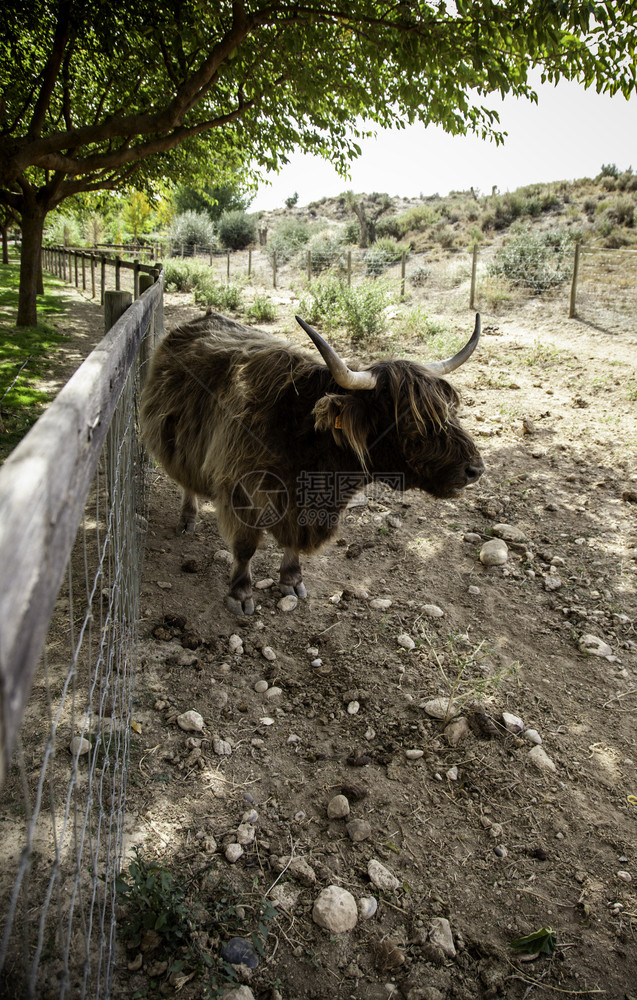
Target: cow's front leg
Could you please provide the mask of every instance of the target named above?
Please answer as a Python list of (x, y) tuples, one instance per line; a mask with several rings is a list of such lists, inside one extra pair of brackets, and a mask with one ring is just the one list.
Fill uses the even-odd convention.
[(251, 559), (258, 545), (262, 532), (246, 530), (232, 540), (232, 548), (234, 559), (231, 576), (229, 593), (226, 598), (226, 605), (231, 612), (238, 615), (252, 615), (254, 611), (254, 602), (252, 594)]
[(177, 533), (194, 533), (196, 525), (198, 510), (198, 503), (196, 494), (184, 490), (180, 513), (180, 517), (177, 528)]
[(302, 580), (302, 574), (298, 552), (286, 547), (280, 567), (280, 590), (285, 595), (294, 595), (302, 599), (307, 597), (307, 592)]

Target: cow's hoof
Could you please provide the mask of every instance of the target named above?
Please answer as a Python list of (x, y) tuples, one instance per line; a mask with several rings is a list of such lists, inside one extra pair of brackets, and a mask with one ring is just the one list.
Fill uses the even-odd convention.
[(226, 595), (226, 605), (229, 611), (237, 616), (252, 615), (254, 614), (254, 601), (251, 597), (242, 601), (230, 595)]
[(194, 534), (196, 529), (196, 522), (192, 520), (181, 519), (178, 524), (176, 530), (176, 535), (185, 534)]
[(299, 599), (303, 599), (307, 598), (307, 591), (304, 584), (301, 582), (295, 586), (284, 584), (279, 584), (279, 589), (284, 596), (288, 596), (292, 595), (298, 597)]

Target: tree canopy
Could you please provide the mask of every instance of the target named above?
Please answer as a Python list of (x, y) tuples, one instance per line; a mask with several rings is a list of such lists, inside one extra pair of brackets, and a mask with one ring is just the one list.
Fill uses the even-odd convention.
[(204, 173), (217, 185), (229, 184), (247, 169), (277, 169), (297, 146), (329, 158), (341, 172), (360, 151), (357, 141), (369, 125), (400, 126), (407, 122), (437, 123), (450, 133), (472, 132), (502, 142), (497, 113), (488, 107), (488, 94), (511, 94), (536, 100), (528, 70), (540, 65), (543, 80), (574, 79), (599, 91), (633, 93), (637, 79), (635, 67), (637, 0), (622, 3), (554, 0), (463, 0), (430, 2), (389, 0), (178, 0), (174, 3), (133, 0), (119, 6), (104, 0), (6, 0), (0, 39), (0, 201), (20, 214), (24, 236), (19, 322), (34, 322), (36, 261), (45, 214), (71, 194), (103, 188), (150, 187), (159, 179), (189, 183)]

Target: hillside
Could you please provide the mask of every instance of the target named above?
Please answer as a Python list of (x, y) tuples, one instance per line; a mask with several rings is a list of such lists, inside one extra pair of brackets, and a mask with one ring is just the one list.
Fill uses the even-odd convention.
[[(586, 178), (525, 186), (509, 193), (481, 194), (475, 190), (452, 192), (446, 197), (434, 195), (408, 199), (376, 193), (354, 195), (354, 201), (361, 205), (370, 219), (377, 217), (376, 236), (405, 242), (412, 250), (463, 249), (475, 243), (488, 245), (500, 241), (513, 225), (521, 223), (544, 228), (560, 226), (572, 231), (573, 238), (610, 248), (637, 246), (635, 219), (637, 203), (637, 175), (629, 168), (623, 172), (613, 165), (605, 165), (595, 179)], [(260, 214), (261, 224), (273, 231), (282, 220), (293, 218), (316, 225), (347, 226), (355, 219), (345, 191), (341, 196), (317, 200), (304, 207), (283, 208)]]

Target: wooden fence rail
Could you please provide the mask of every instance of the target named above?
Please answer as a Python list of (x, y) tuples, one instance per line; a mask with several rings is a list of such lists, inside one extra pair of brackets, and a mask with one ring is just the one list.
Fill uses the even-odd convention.
[[(113, 268), (115, 273), (115, 290), (121, 290), (121, 270), (133, 271), (133, 295), (136, 300), (139, 295), (139, 279), (142, 274), (152, 275), (156, 280), (162, 268), (161, 263), (146, 264), (137, 259), (128, 260), (116, 254), (99, 253), (83, 249), (54, 245), (42, 247), (43, 268), (85, 292), (90, 279), (91, 298), (96, 298), (98, 279), (100, 288), (100, 303), (103, 304), (106, 287), (106, 268)], [(99, 279), (96, 278), (99, 267)]]
[[(20, 722), (27, 701), (54, 605), (107, 432), (125, 380), (144, 336), (154, 319), (156, 335), (163, 330), (163, 271), (156, 281), (132, 304), (83, 363), (0, 469), (0, 564), (3, 578), (0, 582), (0, 782), (6, 774)], [(69, 264), (73, 257), (60, 253), (58, 260)]]

